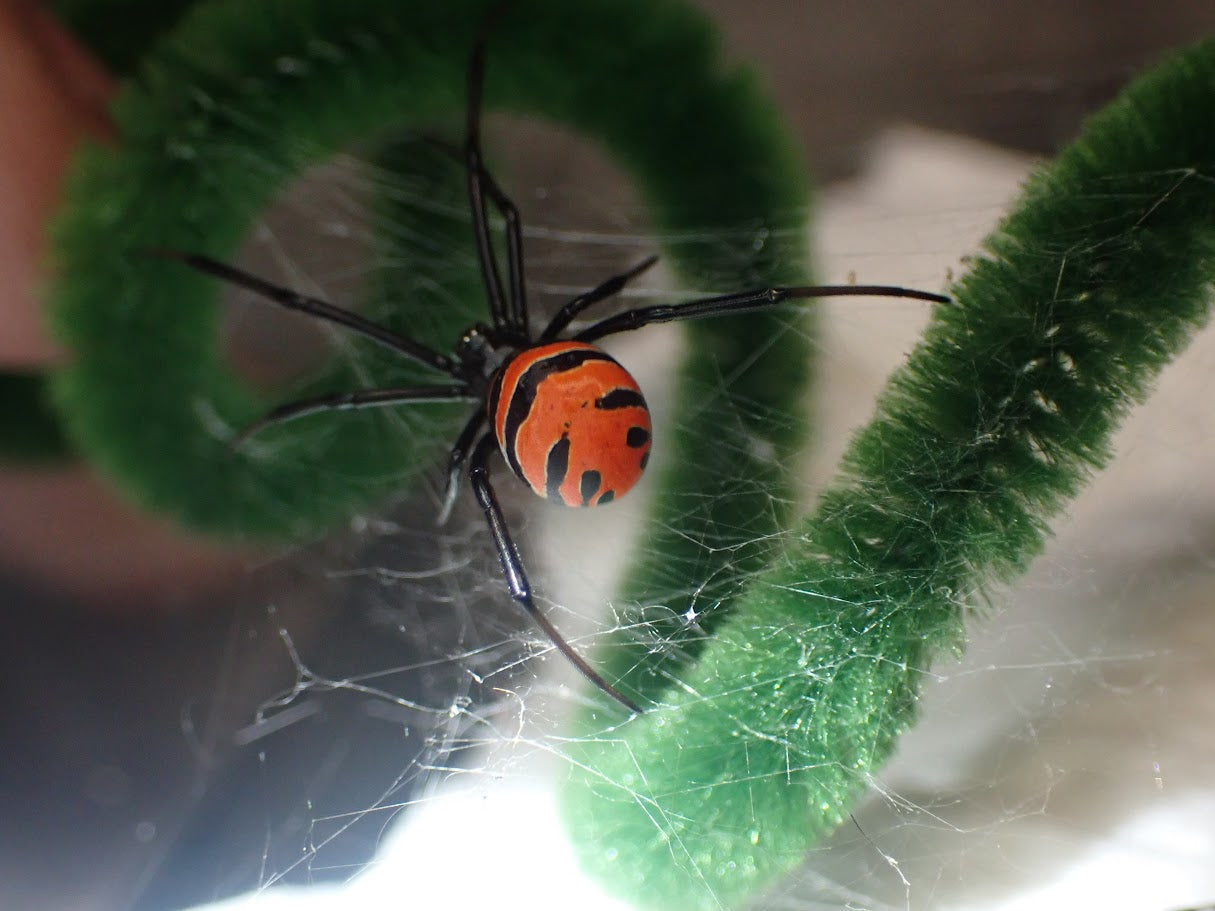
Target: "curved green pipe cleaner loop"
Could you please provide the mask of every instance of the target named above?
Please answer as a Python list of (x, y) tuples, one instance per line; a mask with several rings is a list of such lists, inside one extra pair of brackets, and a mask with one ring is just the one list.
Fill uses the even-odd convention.
[(1160, 369), (1208, 319), (1215, 264), (1215, 134), (1207, 118), (1215, 106), (1215, 41), (1205, 41), (1140, 79), (1087, 124), (1079, 141), (1030, 181), (1018, 206), (985, 242), (983, 254), (953, 291), (957, 304), (938, 308), (926, 337), (886, 389), (873, 422), (851, 443), (840, 477), (770, 569), (756, 577), (698, 660), (665, 695), (666, 704), (614, 731), (572, 745), (566, 804), (583, 860), (620, 894), (646, 908), (715, 909), (734, 906), (802, 861), (814, 840), (837, 825), (913, 719), (921, 679), (933, 658), (961, 648), (963, 615), (993, 584), (1013, 578), (1043, 548), (1048, 521), (1110, 456), (1110, 438), (1120, 418), (1145, 396)]
[[(88, 150), (73, 176), (68, 210), (57, 229), (59, 283), (52, 294), (53, 320), (75, 359), (56, 382), (57, 397), (76, 443), (136, 499), (198, 528), (232, 535), (283, 535), (312, 529), (398, 489), (417, 469), (431, 466), (444, 444), (429, 439), (434, 421), (380, 413), (323, 417), (273, 428), (240, 454), (229, 451), (229, 435), (264, 410), (265, 404), (232, 374), (218, 352), (214, 282), (168, 262), (148, 260), (140, 252), (156, 245), (229, 257), (252, 220), (290, 178), (386, 125), (450, 123), (463, 109), (466, 59), (489, 4), (479, 0), (422, 7), (381, 0), (339, 5), (312, 0), (208, 3), (187, 17), (115, 106), (122, 148)], [(684, 241), (669, 250), (671, 260), (703, 288), (706, 274), (735, 286), (802, 280), (804, 197), (799, 166), (769, 106), (746, 75), (723, 71), (710, 28), (699, 15), (677, 2), (519, 2), (494, 30), (486, 92), (490, 108), (544, 116), (597, 138), (635, 177), (662, 233), (724, 231), (722, 238)], [(693, 329), (694, 347), (726, 375), (738, 369), (752, 340), (772, 338), (789, 317), (709, 322)], [(377, 384), (408, 381), (418, 374), (354, 341), (354, 363), (324, 379), (325, 388), (349, 388), (356, 367)], [(448, 316), (416, 301), (401, 300), (395, 323), (442, 349), (453, 343)], [(805, 363), (808, 343), (803, 333), (783, 333), (770, 357), (776, 363)], [(793, 381), (773, 398), (774, 414), (801, 395)], [(661, 93), (633, 89), (639, 72), (664, 85)], [(742, 385), (738, 394), (765, 396)]]

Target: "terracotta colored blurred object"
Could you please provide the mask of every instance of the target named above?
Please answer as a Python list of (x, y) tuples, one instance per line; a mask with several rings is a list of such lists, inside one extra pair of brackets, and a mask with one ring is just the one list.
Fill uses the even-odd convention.
[[(74, 145), (84, 137), (103, 138), (110, 134), (106, 105), (116, 85), (91, 56), (40, 7), (29, 0), (0, 0), (0, 58), (4, 63), (4, 78), (0, 80), (0, 194), (6, 209), (0, 228), (0, 370), (48, 367), (64, 356), (48, 335), (40, 315), (37, 290), (45, 279), (46, 222), (58, 203), (60, 182)], [(240, 564), (234, 553), (183, 538), (162, 522), (134, 512), (83, 467), (34, 470), (0, 468), (0, 569), (80, 598), (82, 604), (102, 610), (155, 610), (178, 604), (192, 593), (231, 576)]]
[(41, 9), (26, 0), (0, 0), (0, 58), (6, 62), (0, 85), (0, 193), (6, 201), (6, 218), (0, 221), (0, 265), (6, 278), (0, 289), (0, 309), (6, 330), (0, 337), (0, 364), (26, 368), (51, 362), (58, 354), (39, 318), (35, 292), (42, 278), (40, 267), (45, 257), (45, 220), (58, 201), (60, 180), (73, 147), (83, 137), (108, 135), (105, 105), (113, 90), (113, 83), (88, 54)]

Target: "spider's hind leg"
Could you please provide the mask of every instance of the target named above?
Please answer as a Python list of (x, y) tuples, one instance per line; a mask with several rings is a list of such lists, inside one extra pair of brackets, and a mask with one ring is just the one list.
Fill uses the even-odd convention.
[(641, 714), (641, 708), (600, 676), (561, 635), (535, 604), (527, 577), (520, 557), (509, 531), (489, 478), (488, 460), (498, 446), (492, 433), (487, 432), (479, 440), (471, 458), (469, 476), (471, 485), (492, 533), (501, 565), (511, 596), (531, 617), (552, 643), (592, 684), (635, 714)]
[(464, 467), (475, 438), (486, 416), (483, 408), (478, 408), (463, 428), (452, 447), (449, 455), (443, 501), (435, 524), (444, 526), (450, 517), (457, 496)]
[(390, 387), (328, 394), (287, 403), (274, 408), (258, 420), (243, 429), (230, 443), (237, 450), (252, 437), (270, 426), (325, 412), (359, 410), (389, 407), (428, 402), (468, 401), (476, 398), (465, 384), (436, 386)]

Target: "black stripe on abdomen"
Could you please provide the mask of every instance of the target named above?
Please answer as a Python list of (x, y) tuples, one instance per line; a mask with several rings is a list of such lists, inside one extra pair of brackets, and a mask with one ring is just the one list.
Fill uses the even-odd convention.
[(518, 460), (516, 452), (516, 440), (520, 428), (532, 410), (540, 383), (550, 376), (576, 369), (588, 361), (613, 361), (602, 351), (579, 349), (563, 351), (538, 361), (527, 368), (517, 381), (514, 392), (508, 404), (503, 429), (504, 456), (517, 476), (524, 479), (524, 474)]
[(646, 403), (641, 393), (633, 389), (618, 387), (595, 400), (595, 408), (603, 410), (612, 410), (630, 407), (637, 407), (646, 408)]

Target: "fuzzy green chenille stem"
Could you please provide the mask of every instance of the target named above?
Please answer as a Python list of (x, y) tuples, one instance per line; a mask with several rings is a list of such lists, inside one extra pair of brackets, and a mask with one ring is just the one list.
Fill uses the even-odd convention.
[(1215, 103), (1215, 42), (1209, 40), (1167, 61), (1090, 120), (1076, 144), (1031, 179), (1013, 213), (989, 237), (969, 274), (952, 289), (956, 305), (939, 307), (925, 338), (886, 389), (873, 422), (851, 443), (840, 476), (769, 568), (756, 576), (697, 658), (644, 716), (572, 746), (566, 805), (582, 858), (622, 895), (649, 909), (732, 907), (803, 860), (814, 840), (837, 825), (913, 719), (920, 682), (933, 658), (960, 648), (964, 615), (993, 583), (1013, 578), (1042, 548), (1049, 520), (1109, 456), (1111, 433), (1130, 407), (1145, 396), (1159, 370), (1208, 319), (1215, 217), (1215, 133), (1206, 120)]
[[(697, 603), (719, 603), (677, 653), (651, 658), (625, 638), (595, 659), (651, 710), (625, 722), (617, 706), (601, 703), (578, 721), (583, 738), (569, 744), (564, 806), (582, 860), (613, 891), (641, 907), (691, 909), (736, 906), (802, 860), (813, 841), (838, 823), (912, 719), (920, 678), (934, 656), (961, 647), (963, 613), (992, 583), (1011, 578), (1042, 548), (1047, 521), (1106, 458), (1114, 424), (1206, 317), (1211, 261), (1206, 225), (1215, 213), (1215, 138), (1203, 119), (1215, 99), (1215, 44), (1206, 43), (1168, 62), (1090, 123), (1083, 138), (1031, 184), (887, 391), (814, 516), (790, 532), (780, 462), (805, 442), (797, 412), (809, 371), (810, 335), (791, 313), (688, 325), (690, 355), (679, 376), (679, 424), (662, 439), (668, 466), (625, 601), (661, 591), (670, 617)], [(138, 500), (213, 533), (249, 536), (303, 532), (374, 501), (436, 463), (446, 445), (376, 413), (318, 418), (267, 431), (264, 446), (233, 455), (224, 436), (267, 406), (227, 370), (217, 350), (214, 282), (139, 252), (165, 246), (228, 258), (255, 216), (303, 169), (392, 125), (423, 129), (459, 122), (467, 56), (490, 3), (478, 0), (416, 6), (392, 0), (247, 0), (204, 4), (181, 23), (117, 104), (121, 147), (91, 150), (78, 167), (58, 236), (59, 275), (52, 316), (76, 360), (57, 381), (57, 398), (74, 443)], [(722, 68), (710, 31), (696, 14), (667, 0), (519, 0), (494, 30), (486, 92), (491, 109), (547, 117), (596, 139), (635, 178), (660, 233), (685, 239), (664, 253), (700, 289), (805, 281), (801, 168), (751, 79)], [(385, 310), (394, 281), (377, 269), (366, 292), (379, 316), (444, 348), (480, 301), (442, 313), (419, 291)], [(377, 385), (412, 375), (370, 350), (357, 357)], [(350, 387), (355, 371), (339, 364), (310, 389)], [(417, 162), (416, 150), (391, 145), (377, 160)], [(646, 633), (679, 638), (676, 625)], [(461, 275), (459, 296), (476, 297)]]

